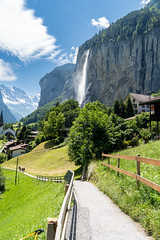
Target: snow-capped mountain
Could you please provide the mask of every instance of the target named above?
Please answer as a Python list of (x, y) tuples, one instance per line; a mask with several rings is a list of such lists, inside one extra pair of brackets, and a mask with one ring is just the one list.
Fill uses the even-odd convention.
[(11, 86), (9, 87), (2, 84), (0, 86), (0, 90), (2, 95), (3, 101), (8, 107), (17, 120), (18, 120), (21, 118), (26, 116), (32, 112), (36, 109), (37, 109), (40, 97), (40, 95), (34, 96), (35, 97), (29, 96), (22, 90), (14, 86)]

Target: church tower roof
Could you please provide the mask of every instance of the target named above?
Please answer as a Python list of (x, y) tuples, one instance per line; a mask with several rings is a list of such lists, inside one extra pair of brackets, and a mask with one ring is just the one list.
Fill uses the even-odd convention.
[(3, 111), (1, 111), (0, 120), (0, 126), (1, 128), (4, 124), (3, 117)]

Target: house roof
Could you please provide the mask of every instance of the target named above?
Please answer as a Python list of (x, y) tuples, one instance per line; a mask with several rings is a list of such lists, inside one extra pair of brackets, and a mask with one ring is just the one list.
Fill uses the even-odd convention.
[(18, 142), (16, 141), (12, 141), (8, 142), (4, 145), (7, 147), (14, 145), (18, 145)]
[(27, 149), (21, 145), (16, 145), (18, 146), (14, 146), (9, 148), (11, 152), (12, 151), (15, 151), (20, 149), (25, 150)]
[(130, 93), (130, 95), (138, 101), (141, 102), (143, 102), (151, 100), (153, 97), (154, 96), (151, 96), (139, 94)]
[(148, 105), (152, 105), (152, 104), (160, 102), (160, 96), (156, 97), (155, 97), (147, 101), (141, 102), (140, 105), (144, 105), (144, 104)]

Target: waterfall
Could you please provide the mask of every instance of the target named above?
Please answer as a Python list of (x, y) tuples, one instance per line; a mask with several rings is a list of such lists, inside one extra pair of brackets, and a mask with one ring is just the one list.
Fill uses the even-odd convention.
[(87, 71), (88, 61), (89, 51), (88, 49), (85, 53), (85, 59), (82, 70), (81, 75), (79, 81), (77, 93), (77, 100), (79, 103), (81, 105), (83, 101), (85, 96), (86, 84)]

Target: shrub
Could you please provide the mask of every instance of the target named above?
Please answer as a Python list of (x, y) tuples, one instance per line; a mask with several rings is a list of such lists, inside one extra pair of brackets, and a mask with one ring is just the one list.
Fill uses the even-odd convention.
[(8, 156), (4, 153), (0, 153), (0, 163), (2, 163), (8, 160)]

